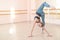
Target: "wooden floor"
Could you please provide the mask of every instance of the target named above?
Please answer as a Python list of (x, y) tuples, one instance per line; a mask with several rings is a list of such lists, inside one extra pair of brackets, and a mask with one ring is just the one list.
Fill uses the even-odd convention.
[(52, 36), (53, 37), (48, 37), (46, 33), (44, 34), (40, 33), (43, 32), (40, 30), (42, 29), (37, 26), (35, 28), (33, 34), (35, 36), (31, 37), (27, 37), (30, 35), (30, 32), (32, 28), (33, 22), (19, 22), (21, 23), (17, 23), (13, 24), (14, 23), (10, 24), (4, 24), (0, 25), (0, 40), (60, 40), (60, 25), (52, 24), (46, 23), (46, 26), (45, 26), (48, 31)]

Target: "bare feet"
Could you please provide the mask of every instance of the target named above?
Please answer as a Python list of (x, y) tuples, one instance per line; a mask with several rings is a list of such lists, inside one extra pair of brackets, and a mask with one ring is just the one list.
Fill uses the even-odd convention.
[(30, 37), (34, 37), (32, 36), (27, 36)]
[(48, 35), (48, 37), (52, 37), (52, 35)]
[(29, 36), (27, 37), (34, 37), (31, 35)]

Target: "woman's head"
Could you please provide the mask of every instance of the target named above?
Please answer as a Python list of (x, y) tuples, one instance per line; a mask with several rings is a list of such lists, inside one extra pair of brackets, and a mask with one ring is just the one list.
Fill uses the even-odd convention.
[(39, 23), (40, 21), (40, 17), (36, 16), (35, 17), (34, 19), (36, 23)]

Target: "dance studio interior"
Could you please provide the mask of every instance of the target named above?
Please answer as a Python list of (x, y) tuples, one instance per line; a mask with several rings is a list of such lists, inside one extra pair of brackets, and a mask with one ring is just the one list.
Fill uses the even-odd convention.
[[(60, 0), (0, 0), (0, 40), (60, 40)], [(52, 36), (50, 37), (48, 37), (45, 31), (42, 35), (42, 31), (41, 28), (36, 25), (33, 32), (33, 36), (32, 37), (28, 37), (31, 35), (31, 31), (33, 26), (34, 18), (36, 16), (36, 12), (39, 7), (39, 5), (40, 7), (43, 2), (47, 2), (48, 4), (52, 6), (52, 8), (46, 7), (44, 7), (43, 11), (45, 14), (45, 27), (47, 30)]]

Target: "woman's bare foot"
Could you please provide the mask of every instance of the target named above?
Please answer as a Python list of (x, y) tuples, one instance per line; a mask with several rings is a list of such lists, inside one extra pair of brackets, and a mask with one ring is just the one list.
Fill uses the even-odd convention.
[(52, 35), (48, 35), (48, 37), (52, 37)]
[(34, 37), (31, 35), (29, 36), (27, 37)]

